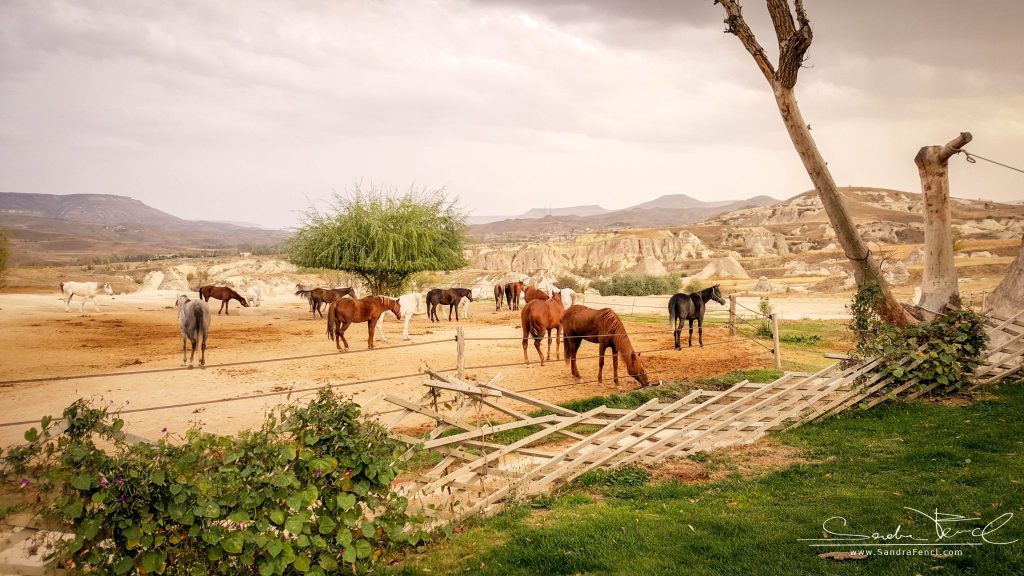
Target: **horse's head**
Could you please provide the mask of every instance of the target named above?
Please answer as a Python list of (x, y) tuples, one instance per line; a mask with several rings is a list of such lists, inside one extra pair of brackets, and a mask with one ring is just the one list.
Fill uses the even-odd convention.
[(103, 287), (103, 291), (109, 296), (113, 296), (113, 292), (112, 288), (109, 283), (105, 283)]
[(717, 283), (711, 287), (710, 297), (721, 305), (725, 305), (725, 301), (721, 294), (720, 287)]
[(465, 294), (465, 296), (471, 303), (473, 300), (473, 293), (471, 289), (469, 290), (467, 290)]
[(190, 301), (187, 295), (181, 293), (178, 297), (174, 306), (179, 309), (186, 303)]
[(632, 376), (643, 386), (647, 386), (650, 384), (645, 366), (641, 358), (641, 353), (633, 351), (635, 352), (631, 352), (626, 362), (627, 366), (627, 372)]

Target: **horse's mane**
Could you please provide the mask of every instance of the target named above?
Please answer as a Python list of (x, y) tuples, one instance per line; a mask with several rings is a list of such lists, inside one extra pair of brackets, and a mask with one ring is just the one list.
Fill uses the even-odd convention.
[(627, 357), (634, 351), (625, 328), (617, 314), (611, 308), (605, 308), (597, 311), (598, 329), (599, 333), (610, 336), (615, 349), (622, 357)]

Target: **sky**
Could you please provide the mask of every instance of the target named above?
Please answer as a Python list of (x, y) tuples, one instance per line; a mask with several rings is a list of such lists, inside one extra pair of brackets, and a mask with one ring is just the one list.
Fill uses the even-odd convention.
[[(534, 207), (594, 204), (620, 209), (664, 194), (683, 193), (709, 202), (764, 194), (786, 199), (812, 187), (788, 138), (766, 82), (736, 37), (723, 33), (723, 9), (709, 0), (636, 1), (632, 0), (346, 0), (142, 1), (0, 0), (0, 191), (61, 194), (94, 193), (126, 195), (183, 218), (248, 222), (275, 228), (294, 227), (305, 210), (355, 188), (443, 189), (476, 215), (517, 214)], [(920, 146), (945, 143), (964, 130), (975, 135), (967, 150), (1009, 164), (1024, 167), (1024, 3), (1017, 0), (805, 0), (815, 37), (796, 89), (801, 109), (838, 184), (921, 190), (913, 158)], [(1024, 174), (957, 156), (949, 163), (953, 196), (1024, 201)], [(763, 1), (745, 0), (744, 11), (762, 44), (774, 59), (775, 42)]]

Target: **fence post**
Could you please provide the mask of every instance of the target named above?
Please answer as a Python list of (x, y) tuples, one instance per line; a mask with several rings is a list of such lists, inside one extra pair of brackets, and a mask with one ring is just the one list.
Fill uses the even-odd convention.
[(736, 335), (736, 295), (730, 295), (729, 298), (730, 302), (729, 307), (729, 333), (731, 337)]
[(776, 314), (773, 312), (768, 315), (771, 323), (773, 345), (773, 350), (775, 365), (775, 367), (778, 371), (782, 369), (778, 322)]
[(464, 331), (462, 326), (458, 326), (456, 332), (457, 354), (457, 378), (462, 379), (464, 375), (464, 360), (465, 348)]

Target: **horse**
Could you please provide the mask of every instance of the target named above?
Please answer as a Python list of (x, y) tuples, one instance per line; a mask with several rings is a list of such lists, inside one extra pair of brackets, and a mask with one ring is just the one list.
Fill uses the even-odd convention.
[(525, 290), (524, 282), (513, 282), (505, 285), (505, 293), (509, 309), (514, 310), (519, 310), (520, 296), (521, 292)]
[(262, 290), (259, 285), (255, 285), (249, 287), (246, 292), (246, 298), (250, 305), (258, 308), (261, 304), (262, 294)]
[(649, 386), (649, 379), (639, 353), (634, 350), (622, 322), (610, 308), (594, 309), (574, 304), (565, 313), (562, 320), (563, 344), (566, 364), (571, 364), (572, 374), (578, 383), (582, 381), (576, 363), (577, 354), (583, 340), (599, 344), (599, 359), (598, 382), (602, 382), (605, 349), (611, 348), (612, 352), (614, 384), (618, 387), (618, 358), (621, 357), (626, 364), (627, 372), (643, 386)]
[(551, 294), (551, 298), (561, 300), (563, 306), (566, 308), (570, 307), (576, 304), (583, 304), (582, 294), (576, 292), (570, 288), (563, 288), (561, 289), (555, 288)]
[(191, 356), (187, 359), (187, 364), (191, 366), (200, 336), (202, 340), (200, 366), (205, 366), (205, 352), (211, 320), (211, 313), (207, 303), (200, 300), (190, 300), (187, 295), (183, 294), (178, 297), (175, 305), (178, 310), (180, 329), (182, 336), (183, 365), (186, 365), (186, 340), (191, 342), (192, 346)]
[(703, 347), (702, 336), (702, 325), (706, 307), (706, 303), (710, 300), (714, 300), (721, 305), (725, 304), (718, 284), (711, 287), (692, 294), (678, 293), (671, 297), (668, 306), (670, 325), (674, 327), (674, 348), (681, 351), (681, 332), (684, 321), (689, 320), (689, 335), (688, 346), (692, 347), (693, 322), (698, 321), (698, 339), (700, 347)]
[(541, 350), (541, 340), (545, 331), (547, 332), (548, 344), (547, 359), (550, 359), (552, 342), (551, 335), (552, 329), (556, 330), (555, 343), (556, 357), (557, 359), (559, 342), (562, 330), (562, 321), (565, 310), (560, 299), (536, 299), (526, 303), (521, 312), (521, 322), (523, 334), (522, 343), (525, 364), (529, 367), (528, 352), (528, 338), (532, 337), (540, 359), (541, 366), (544, 365), (545, 357)]
[(456, 321), (460, 320), (459, 315), (458, 306), (463, 297), (472, 302), (472, 293), (471, 289), (459, 288), (444, 289), (436, 288), (429, 291), (426, 296), (426, 305), (429, 317), (431, 321), (439, 321), (436, 310), (438, 305), (449, 305), (449, 320), (450, 322), (453, 308), (456, 316)]
[(350, 287), (339, 287), (328, 289), (317, 287), (306, 289), (297, 286), (296, 295), (307, 299), (310, 305), (310, 310), (314, 321), (318, 313), (322, 319), (323, 315), (320, 307), (325, 304), (329, 304), (342, 297), (348, 296), (355, 300), (357, 296), (355, 289)]
[(466, 290), (467, 295), (464, 299), (460, 301), (460, 307), (464, 315), (467, 319), (471, 319), (470, 310), (470, 305), (475, 298), (480, 298), (479, 289), (454, 289), (457, 290)]
[(504, 286), (500, 284), (496, 284), (494, 287), (494, 295), (496, 308), (495, 310), (496, 312), (500, 311), (504, 294)]
[(249, 307), (249, 303), (239, 293), (228, 287), (222, 286), (206, 285), (199, 288), (199, 294), (204, 301), (208, 302), (211, 297), (216, 299), (221, 300), (221, 306), (218, 312), (219, 316), (222, 311), (227, 315), (229, 315), (228, 305), (231, 300), (237, 300), (244, 307)]
[(534, 300), (547, 300), (551, 297), (546, 292), (538, 288), (531, 286), (527, 286), (523, 292), (523, 299), (524, 305)]
[(344, 351), (348, 351), (349, 345), (343, 334), (353, 322), (367, 322), (368, 328), (368, 345), (370, 349), (374, 349), (374, 338), (375, 328), (381, 315), (386, 311), (390, 311), (397, 317), (401, 317), (401, 308), (398, 300), (383, 296), (368, 296), (358, 300), (339, 298), (329, 305), (327, 321), (327, 334), (329, 339), (334, 339), (338, 350), (342, 350), (339, 340), (345, 344)]
[(87, 302), (91, 302), (95, 308), (97, 312), (100, 312), (98, 305), (95, 301), (95, 297), (101, 290), (109, 296), (113, 296), (113, 291), (109, 283), (101, 284), (95, 281), (85, 282), (69, 281), (60, 283), (60, 289), (63, 295), (62, 299), (65, 303), (66, 312), (70, 311), (70, 302), (75, 295), (79, 296), (83, 298), (79, 313), (84, 314), (84, 307)]
[[(398, 299), (402, 313), (400, 317), (395, 317), (404, 320), (403, 336), (403, 340), (410, 341), (409, 332), (409, 325), (411, 320), (414, 315), (422, 314), (422, 295), (418, 292), (403, 294)], [(387, 338), (384, 332), (384, 320), (389, 316), (395, 316), (390, 310), (382, 314), (378, 323), (376, 332), (379, 340), (387, 343)]]

